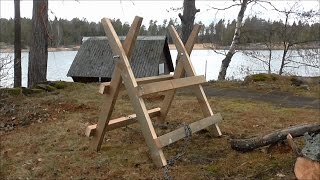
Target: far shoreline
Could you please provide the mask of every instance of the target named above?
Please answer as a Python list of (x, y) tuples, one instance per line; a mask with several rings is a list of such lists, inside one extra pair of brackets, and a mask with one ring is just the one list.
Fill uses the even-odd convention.
[[(229, 48), (229, 46), (220, 46), (209, 43), (197, 43), (199, 44), (195, 44), (193, 48), (195, 50), (228, 50)], [(270, 49), (266, 48), (260, 44), (256, 43), (258, 44), (240, 45), (238, 46), (237, 50), (268, 50)], [(48, 52), (52, 52), (69, 51), (78, 51), (80, 47), (80, 45), (76, 45), (78, 46), (69, 47), (71, 46), (67, 47), (48, 48)], [(320, 44), (316, 45), (309, 45), (292, 47), (293, 51), (295, 49), (320, 49)], [(9, 48), (0, 48), (0, 53), (14, 53), (14, 48), (13, 50), (12, 46)], [(274, 50), (283, 50), (280, 45), (276, 45), (271, 49)], [(169, 44), (169, 49), (172, 50), (176, 50), (176, 48), (174, 44)], [(20, 51), (25, 52), (29, 52), (29, 49), (23, 49)]]

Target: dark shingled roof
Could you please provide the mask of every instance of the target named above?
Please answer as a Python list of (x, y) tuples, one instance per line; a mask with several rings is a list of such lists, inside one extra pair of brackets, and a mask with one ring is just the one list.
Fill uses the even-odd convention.
[[(90, 38), (85, 38), (68, 72), (67, 76), (76, 77), (111, 77), (112, 75), (116, 59), (113, 58), (114, 54), (113, 54), (106, 37), (94, 37)], [(161, 58), (165, 58), (166, 63), (168, 68), (170, 72), (173, 72), (174, 70), (166, 36), (139, 36), (137, 39), (130, 62), (133, 71), (136, 78), (143, 77), (154, 76), (158, 75), (159, 67), (160, 62), (161, 64)], [(121, 36), (119, 38), (122, 42), (126, 38)]]

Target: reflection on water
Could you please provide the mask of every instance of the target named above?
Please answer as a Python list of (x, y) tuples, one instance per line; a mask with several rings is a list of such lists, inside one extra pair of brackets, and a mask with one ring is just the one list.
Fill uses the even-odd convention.
[[(215, 80), (217, 79), (221, 63), (224, 56), (215, 52), (211, 50), (193, 50), (191, 55), (191, 59), (197, 75), (205, 75), (205, 65), (207, 61), (207, 69), (206, 80)], [(72, 81), (72, 78), (66, 76), (68, 71), (77, 52), (78, 51), (62, 51), (58, 52), (48, 52), (48, 65), (47, 80), (55, 80)], [(267, 72), (267, 66), (263, 63), (255, 59), (252, 59), (242, 53), (236, 53), (233, 58), (228, 69), (227, 74), (227, 79), (243, 79), (247, 75), (256, 73)], [(285, 69), (285, 74), (304, 76), (320, 76), (320, 72), (318, 68), (313, 68), (302, 66), (298, 67), (294, 64), (290, 64), (295, 67), (289, 67)], [(22, 55), (22, 85), (27, 87), (28, 53), (24, 52)], [(282, 51), (278, 50), (273, 50), (273, 59), (271, 69), (273, 73), (277, 73), (279, 71), (281, 55)], [(11, 68), (9, 72), (9, 76), (1, 80), (0, 86), (12, 86), (13, 82), (13, 69)], [(177, 55), (177, 50), (170, 50), (174, 65), (175, 65), (175, 59)], [(0, 56), (3, 57), (8, 55), (8, 53), (1, 53)], [(301, 58), (295, 56), (295, 61), (301, 61)], [(264, 54), (269, 53), (266, 51), (258, 51)], [(13, 53), (9, 53), (12, 57), (13, 57)]]

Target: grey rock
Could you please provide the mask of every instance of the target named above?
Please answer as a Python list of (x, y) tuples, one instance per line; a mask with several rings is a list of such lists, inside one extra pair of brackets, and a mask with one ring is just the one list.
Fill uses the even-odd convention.
[(320, 134), (314, 134), (308, 135), (310, 134), (306, 133), (305, 132), (304, 137), (306, 141), (306, 144), (302, 150), (302, 154), (312, 160), (316, 161), (320, 161)]

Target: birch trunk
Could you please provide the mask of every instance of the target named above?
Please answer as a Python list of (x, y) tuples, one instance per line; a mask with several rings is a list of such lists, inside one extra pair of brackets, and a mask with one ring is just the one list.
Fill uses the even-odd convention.
[(247, 8), (248, 0), (243, 0), (241, 3), (241, 7), (237, 17), (237, 21), (235, 31), (233, 38), (232, 44), (231, 44), (228, 52), (226, 56), (223, 60), (221, 66), (218, 78), (218, 80), (225, 80), (226, 74), (227, 69), (230, 63), (232, 58), (235, 53), (236, 48), (239, 43), (240, 39), (240, 34), (241, 30), (242, 22), (246, 8)]

